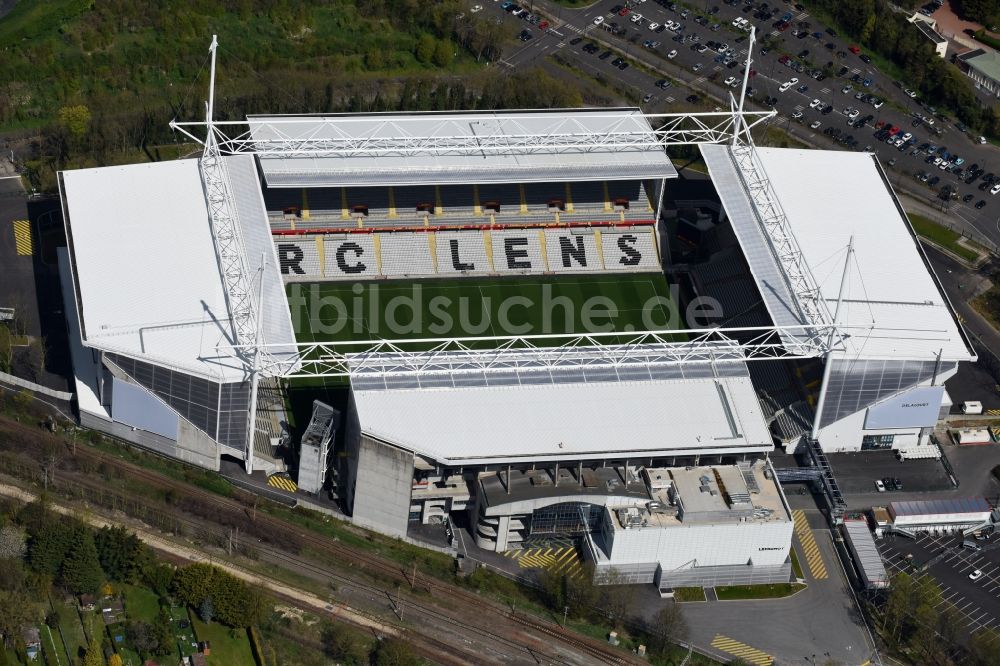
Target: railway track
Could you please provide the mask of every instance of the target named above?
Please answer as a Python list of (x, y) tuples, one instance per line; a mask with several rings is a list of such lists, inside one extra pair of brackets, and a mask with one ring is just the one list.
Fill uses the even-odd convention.
[[(245, 520), (251, 515), (253, 524), (267, 526), (269, 536), (282, 535), (294, 544), (331, 556), (337, 562), (351, 566), (357, 572), (396, 582), (408, 608), (487, 641), (530, 659), (530, 663), (571, 664), (566, 658), (552, 652), (553, 641), (579, 652), (600, 663), (615, 664), (633, 663), (624, 653), (536, 618), (510, 612), (506, 608), (457, 586), (424, 575), (417, 586), (438, 598), (453, 602), (447, 610), (436, 604), (424, 602), (404, 589), (413, 583), (400, 563), (364, 551), (300, 529), (262, 511), (255, 511), (252, 502), (241, 500), (240, 495), (253, 496), (242, 490), (233, 498), (227, 498), (141, 467), (108, 453), (80, 445), (75, 455), (118, 468), (125, 476), (163, 490), (172, 489), (186, 498), (192, 498), (218, 509), (220, 519)], [(260, 542), (253, 547), (295, 567), (379, 595), (390, 595), (395, 591), (360, 579), (360, 575), (349, 576), (331, 567), (326, 567), (289, 553), (280, 547), (280, 543), (267, 544)], [(178, 509), (170, 510), (171, 517), (191, 530), (210, 534), (220, 539), (226, 535), (210, 528), (203, 521), (193, 520)], [(95, 491), (109, 491), (107, 485), (85, 474), (62, 471), (63, 478), (70, 475), (75, 483)], [(420, 639), (410, 628), (401, 627), (411, 635), (414, 641), (437, 641), (442, 649), (465, 651), (462, 647), (420, 634)], [(4, 426), (38, 435), (38, 430), (31, 426), (7, 421)], [(508, 627), (510, 631), (499, 633), (501, 627)], [(479, 655), (472, 661), (481, 661), (483, 656)], [(479, 622), (470, 622), (469, 618), (478, 618)]]

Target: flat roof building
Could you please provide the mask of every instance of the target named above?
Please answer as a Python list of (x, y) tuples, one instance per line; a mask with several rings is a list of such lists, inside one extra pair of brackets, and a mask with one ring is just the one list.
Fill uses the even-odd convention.
[(923, 36), (932, 43), (936, 55), (941, 58), (945, 58), (947, 53), (948, 44), (948, 40), (937, 31), (937, 22), (933, 19), (923, 14), (917, 12), (907, 20), (914, 25), (921, 34)]
[(791, 573), (789, 551), (793, 529), (792, 515), (769, 462), (765, 460), (750, 464), (644, 469), (643, 473), (651, 499), (648, 503), (608, 503), (603, 512), (599, 530), (589, 535), (585, 541), (587, 555), (595, 565), (595, 580), (606, 583), (655, 583), (664, 594), (671, 588), (694, 585), (705, 586), (789, 582)]
[(988, 501), (981, 497), (934, 500), (924, 500), (893, 502), (888, 507), (894, 529), (912, 532), (922, 531), (939, 532), (949, 532), (973, 528), (988, 523), (993, 509)]
[(966, 53), (958, 55), (957, 59), (965, 73), (976, 83), (978, 87), (1000, 98), (1000, 54), (990, 49), (976, 49)]

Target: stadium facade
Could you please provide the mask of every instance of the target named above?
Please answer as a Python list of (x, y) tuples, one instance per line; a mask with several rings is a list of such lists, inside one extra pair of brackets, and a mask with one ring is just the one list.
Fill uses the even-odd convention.
[[(600, 574), (613, 567), (635, 581), (661, 585), (788, 580), (791, 515), (766, 455), (777, 445), (820, 451), (889, 448), (924, 455), (930, 430), (951, 402), (942, 384), (973, 354), (874, 155), (753, 147), (749, 128), (768, 113), (648, 117), (635, 108), (546, 111), (250, 117), (233, 139), (210, 122), (203, 158), (61, 172), (59, 182), (68, 244), (61, 257), (81, 423), (208, 469), (219, 469), (223, 457), (242, 461), (248, 472), (299, 474), (305, 488), (339, 504), (357, 524), (402, 537), (410, 525), (466, 517), (471, 541), (498, 552), (553, 535), (580, 540)], [(713, 297), (721, 310), (710, 323), (687, 319), (659, 329), (490, 331), (476, 336), (426, 333), (393, 338), (362, 323), (360, 331), (326, 340), (315, 328), (330, 315), (320, 307), (297, 309), (292, 296), (299, 286), (348, 284), (358, 295), (373, 285), (432, 284), (461, 293), (464, 284), (525, 285), (544, 278), (557, 287), (589, 275), (633, 291), (637, 278), (670, 295), (679, 310), (697, 297)], [(699, 144), (711, 181), (681, 181), (664, 148), (671, 143)], [(304, 429), (291, 427), (289, 392), (313, 392), (331, 405), (315, 405), (296, 473), (294, 449)]]

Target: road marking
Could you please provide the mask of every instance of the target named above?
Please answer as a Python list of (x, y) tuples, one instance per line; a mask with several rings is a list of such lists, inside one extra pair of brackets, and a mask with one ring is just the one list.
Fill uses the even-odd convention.
[(572, 578), (577, 578), (585, 575), (580, 554), (574, 545), (556, 548), (548, 547), (531, 548), (523, 551), (521, 556), (517, 559), (519, 567), (526, 569), (547, 569), (553, 572)]
[(726, 653), (734, 655), (743, 660), (756, 666), (770, 666), (774, 661), (772, 656), (764, 652), (743, 643), (719, 634), (715, 636), (711, 643), (712, 647)]
[(794, 530), (797, 535), (805, 557), (808, 568), (814, 579), (819, 580), (828, 578), (828, 573), (824, 563), (817, 543), (806, 519), (804, 511), (796, 509), (793, 513), (794, 523)]
[(275, 474), (269, 477), (267, 481), (268, 485), (278, 489), (293, 493), (297, 491), (297, 487), (296, 483), (287, 477)]
[(28, 220), (16, 220), (12, 222), (15, 244), (16, 254), (22, 256), (31, 256), (33, 253), (33, 246), (31, 234), (30, 224)]

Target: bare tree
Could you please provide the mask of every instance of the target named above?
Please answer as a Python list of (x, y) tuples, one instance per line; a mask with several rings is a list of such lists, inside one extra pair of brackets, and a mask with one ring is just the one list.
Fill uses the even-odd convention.
[(662, 654), (668, 651), (670, 645), (686, 639), (688, 632), (688, 626), (679, 603), (670, 602), (657, 613), (649, 627), (650, 639), (650, 648), (654, 653)]

